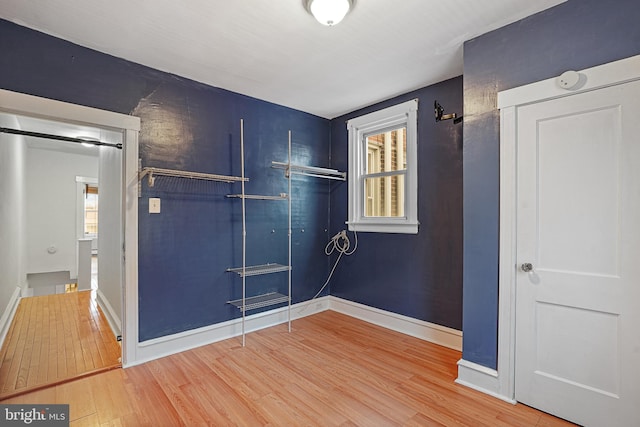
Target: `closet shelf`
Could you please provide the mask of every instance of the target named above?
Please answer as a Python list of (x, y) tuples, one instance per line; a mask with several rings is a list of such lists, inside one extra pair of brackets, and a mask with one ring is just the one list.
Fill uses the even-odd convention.
[(283, 193), (280, 195), (274, 196), (264, 195), (234, 194), (230, 194), (225, 197), (232, 198), (246, 199), (263, 200), (287, 200), (288, 198), (287, 194)]
[(242, 312), (255, 309), (288, 302), (290, 300), (288, 296), (275, 292), (265, 294), (246, 298), (245, 298), (243, 306), (243, 300), (241, 299), (229, 301), (226, 303), (233, 305), (242, 311)]
[(272, 161), (272, 168), (285, 170), (285, 175), (288, 176), (294, 174), (320, 178), (331, 179), (335, 180), (346, 181), (346, 172), (343, 172), (333, 169), (319, 167), (298, 165), (281, 162)]
[(223, 183), (245, 182), (250, 180), (248, 178), (197, 172), (168, 169), (153, 167), (142, 167), (140, 159), (138, 170), (138, 175), (139, 197), (141, 196), (141, 188), (140, 184), (146, 175), (149, 187), (153, 187), (155, 183), (155, 176), (163, 176), (184, 178), (208, 181), (225, 182)]
[(275, 263), (270, 263), (266, 264), (253, 266), (246, 266), (243, 273), (243, 267), (229, 268), (225, 271), (236, 273), (241, 277), (255, 276), (267, 274), (287, 271), (291, 270), (291, 267)]

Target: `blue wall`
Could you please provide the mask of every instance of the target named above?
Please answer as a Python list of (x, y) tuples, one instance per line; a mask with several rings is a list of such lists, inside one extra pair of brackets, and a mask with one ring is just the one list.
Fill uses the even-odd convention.
[[(321, 166), (329, 166), (330, 121), (312, 115), (208, 86), (97, 52), (0, 19), (0, 88), (141, 117), (140, 154), (144, 165), (222, 174), (240, 175), (239, 119), (245, 118), (246, 174), (251, 180), (246, 191), (253, 194), (277, 194), (288, 191), (282, 171), (270, 169), (271, 160), (287, 161), (287, 130), (293, 130), (294, 161)], [(241, 265), (241, 213), (239, 200), (226, 199), (225, 194), (240, 192), (240, 184), (198, 183), (159, 177), (154, 188), (143, 186), (143, 196), (139, 201), (139, 313), (141, 341), (216, 323), (238, 317), (240, 312), (225, 302), (241, 296), (240, 278), (224, 271), (228, 267)], [(313, 297), (327, 273), (327, 258), (323, 252), (328, 229), (329, 182), (298, 178), (294, 184), (293, 269), (293, 301), (298, 302)], [(268, 202), (248, 201), (248, 263), (287, 262), (286, 202)], [(286, 273), (247, 279), (250, 292), (286, 289)], [(148, 215), (147, 197), (161, 197), (162, 214)]]
[[(332, 167), (345, 171), (348, 166), (348, 138), (346, 120), (415, 98), (419, 98), (418, 121), (418, 218), (420, 222), (418, 235), (396, 234), (358, 233), (358, 250), (351, 256), (342, 258), (330, 286), (332, 295), (388, 311), (457, 329), (462, 326), (462, 124), (455, 125), (452, 120), (435, 123), (433, 105), (436, 99), (445, 109), (445, 113), (462, 113), (462, 77), (457, 77), (348, 114), (332, 120), (331, 146)], [(331, 194), (331, 234), (345, 228), (348, 212), (347, 183), (333, 186)]]
[[(566, 70), (586, 68), (640, 53), (640, 3), (634, 0), (618, 0), (614, 3), (591, 0), (573, 0), (464, 43), (464, 161), (461, 157), (462, 126), (451, 122), (433, 123), (432, 102), (437, 98), (449, 113), (462, 111), (461, 78), (446, 81), (329, 121), (311, 115), (211, 87), (92, 51), (0, 20), (0, 84), (2, 88), (142, 117), (141, 154), (144, 164), (221, 173), (238, 173), (238, 119), (246, 118), (248, 192), (281, 193), (287, 186), (280, 173), (268, 169), (270, 160), (286, 159), (286, 131), (293, 128), (295, 160), (305, 164), (328, 165), (341, 169), (347, 169), (346, 119), (416, 97), (420, 98), (419, 130), (420, 230), (418, 236), (361, 234), (359, 251), (342, 261), (331, 285), (332, 295), (465, 331), (463, 358), (495, 369), (497, 360), (498, 244), (498, 162), (499, 114), (496, 108), (496, 92), (558, 75)], [(140, 305), (141, 339), (147, 339), (223, 321), (239, 315), (224, 302), (238, 296), (238, 280), (223, 270), (239, 263), (239, 204), (223, 197), (229, 191), (237, 191), (237, 185), (206, 184), (204, 188), (172, 183), (145, 190), (140, 203)], [(322, 252), (328, 236), (343, 228), (347, 213), (346, 185), (301, 178), (294, 184), (294, 302), (311, 298), (328, 273), (328, 261)], [(250, 206), (249, 231), (253, 236), (249, 261), (262, 262), (262, 255), (269, 252), (271, 261), (284, 261), (281, 242), (286, 239), (281, 221), (284, 205), (260, 205)], [(160, 195), (164, 212), (156, 217), (146, 214), (146, 197)], [(255, 286), (275, 290), (283, 283), (274, 275)], [(461, 237), (464, 219), (464, 245)]]
[(618, 0), (611, 2), (596, 0), (571, 0), (561, 5), (466, 42), (464, 46), (464, 248), (463, 359), (496, 369), (497, 361), (498, 251), (499, 213), (499, 112), (496, 108), (497, 92), (559, 75), (568, 69), (579, 70), (635, 55), (640, 54), (640, 3), (636, 0)]

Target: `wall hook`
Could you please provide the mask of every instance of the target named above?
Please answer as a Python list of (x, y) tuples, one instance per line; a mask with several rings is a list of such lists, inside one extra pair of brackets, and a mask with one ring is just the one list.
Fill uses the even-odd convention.
[(434, 102), (434, 107), (435, 121), (438, 122), (445, 120), (454, 119), (454, 123), (457, 124), (461, 122), (463, 118), (462, 116), (458, 117), (456, 113), (444, 114), (444, 108), (439, 104), (436, 99)]

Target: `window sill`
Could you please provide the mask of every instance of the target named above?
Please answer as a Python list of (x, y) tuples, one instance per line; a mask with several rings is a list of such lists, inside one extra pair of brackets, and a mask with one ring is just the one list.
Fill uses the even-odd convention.
[(362, 232), (392, 233), (405, 234), (417, 234), (419, 224), (418, 222), (412, 223), (406, 221), (402, 221), (401, 223), (389, 221), (366, 221), (361, 222), (347, 222), (349, 231)]

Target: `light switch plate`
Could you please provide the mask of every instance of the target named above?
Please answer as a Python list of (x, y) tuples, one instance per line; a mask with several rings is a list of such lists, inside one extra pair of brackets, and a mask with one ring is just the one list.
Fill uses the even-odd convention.
[(159, 198), (149, 198), (149, 213), (153, 214), (155, 213), (156, 214), (161, 212), (161, 199)]

